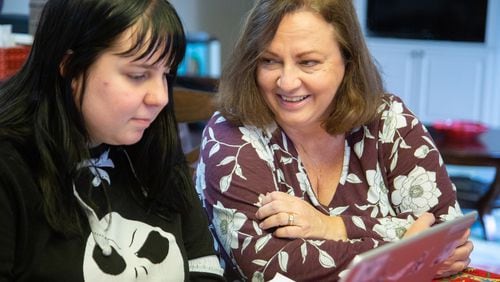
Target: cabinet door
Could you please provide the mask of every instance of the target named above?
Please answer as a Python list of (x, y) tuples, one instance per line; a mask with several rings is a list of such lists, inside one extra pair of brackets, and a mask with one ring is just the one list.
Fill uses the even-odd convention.
[(482, 107), (485, 80), (486, 60), (486, 56), (481, 52), (466, 49), (456, 50), (451, 49), (445, 50), (436, 50), (428, 49), (422, 57), (422, 63), (421, 84), (420, 91), (422, 115), (427, 121), (447, 119), (456, 119), (481, 120)]
[(430, 44), (402, 44), (391, 42), (373, 41), (368, 44), (371, 53), (378, 64), (388, 92), (399, 95), (422, 122), (430, 122), (447, 119), (464, 119), (480, 121), (485, 119), (483, 112), (484, 110), (485, 76), (487, 60), (487, 53), (482, 47), (455, 47), (451, 44), (441, 44), (437, 47)]
[(415, 89), (420, 82), (419, 71), (419, 62), (416, 58), (421, 57), (423, 52), (406, 47), (375, 44), (369, 44), (369, 48), (382, 76), (384, 82), (385, 90), (402, 98), (406, 105), (418, 115), (419, 109), (419, 99), (415, 94)]

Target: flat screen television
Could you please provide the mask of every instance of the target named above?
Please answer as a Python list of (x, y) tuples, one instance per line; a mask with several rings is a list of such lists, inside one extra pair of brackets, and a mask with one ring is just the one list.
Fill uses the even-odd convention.
[(415, 39), (421, 39), (470, 42), (485, 42), (485, 37), (488, 0), (367, 0), (366, 28), (368, 36), (377, 37), (385, 37)]

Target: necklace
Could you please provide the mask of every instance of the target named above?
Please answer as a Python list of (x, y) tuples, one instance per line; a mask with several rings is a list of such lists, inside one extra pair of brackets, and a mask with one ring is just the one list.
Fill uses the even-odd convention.
[(148, 191), (145, 187), (140, 179), (137, 175), (134, 167), (130, 158), (130, 157), (127, 152), (124, 148), (120, 147), (120, 149), (125, 155), (132, 173), (135, 179), (140, 185), (141, 191), (144, 197), (147, 197), (148, 195)]

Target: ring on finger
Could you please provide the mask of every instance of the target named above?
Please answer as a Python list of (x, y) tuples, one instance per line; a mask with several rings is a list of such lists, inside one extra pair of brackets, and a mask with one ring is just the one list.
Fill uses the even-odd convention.
[(289, 213), (288, 216), (288, 225), (290, 226), (294, 225), (295, 215), (291, 213)]

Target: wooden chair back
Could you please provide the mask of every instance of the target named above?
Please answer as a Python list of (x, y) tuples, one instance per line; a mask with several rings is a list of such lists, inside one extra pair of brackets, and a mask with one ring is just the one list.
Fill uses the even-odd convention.
[[(178, 123), (200, 123), (208, 121), (214, 112), (215, 111), (214, 102), (214, 92), (191, 89), (178, 86), (174, 86), (173, 90), (174, 110)], [(190, 167), (194, 170), (199, 157), (199, 153), (201, 142), (201, 128), (191, 129), (188, 131), (190, 141), (193, 143), (191, 148), (184, 148), (186, 159)]]

